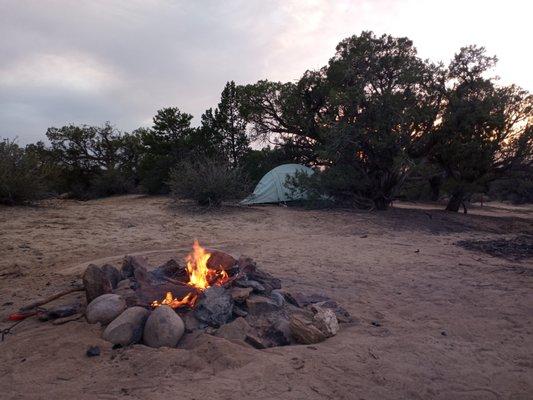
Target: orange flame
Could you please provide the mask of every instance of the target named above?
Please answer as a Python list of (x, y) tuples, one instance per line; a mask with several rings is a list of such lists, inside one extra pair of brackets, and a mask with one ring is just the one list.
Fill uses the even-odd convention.
[(205, 249), (200, 246), (197, 240), (195, 240), (193, 246), (193, 251), (186, 258), (187, 266), (187, 270), (189, 274), (189, 280), (188, 284), (202, 290), (210, 286), (208, 278), (209, 278), (213, 271), (207, 267), (207, 262), (211, 255), (211, 254), (205, 251)]
[[(189, 276), (189, 280), (186, 284), (201, 291), (203, 291), (213, 285), (222, 285), (228, 281), (229, 277), (226, 271), (221, 268), (217, 270), (208, 268), (207, 262), (212, 255), (200, 246), (196, 239), (193, 244), (193, 251), (186, 257), (187, 269)], [(168, 305), (174, 309), (185, 306), (194, 307), (198, 297), (196, 293), (190, 293), (181, 299), (174, 298), (172, 292), (167, 292), (164, 299), (160, 301), (153, 301), (151, 305), (157, 307), (163, 305)]]
[(168, 305), (173, 309), (188, 305), (188, 306), (193, 307), (195, 305), (197, 298), (196, 294), (190, 293), (188, 294), (180, 300), (181, 299), (174, 298), (171, 292), (167, 292), (164, 299), (160, 302), (156, 300), (151, 303), (152, 308), (158, 307), (162, 305)]

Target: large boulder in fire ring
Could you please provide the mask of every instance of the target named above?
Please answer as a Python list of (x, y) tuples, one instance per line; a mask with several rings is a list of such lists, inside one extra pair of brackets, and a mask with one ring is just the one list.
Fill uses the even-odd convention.
[(105, 325), (112, 321), (126, 309), (126, 300), (117, 294), (105, 294), (98, 297), (89, 303), (86, 310), (86, 317), (88, 322), (92, 324), (98, 322)]
[(214, 327), (219, 327), (227, 322), (231, 318), (233, 310), (233, 301), (228, 290), (220, 286), (213, 286), (207, 289), (206, 289), (195, 310), (195, 317), (200, 321)]
[(122, 280), (122, 275), (120, 271), (115, 267), (114, 266), (109, 264), (106, 264), (101, 267), (101, 269), (104, 275), (109, 281), (110, 282), (113, 289), (117, 287), (118, 282)]
[(150, 313), (149, 311), (141, 307), (136, 306), (128, 308), (108, 325), (103, 334), (104, 339), (114, 344), (124, 346), (140, 342), (142, 336), (145, 323)]
[(102, 294), (111, 293), (112, 289), (112, 284), (104, 272), (100, 268), (93, 264), (90, 264), (84, 273), (82, 278), (85, 289), (87, 302), (88, 304), (96, 298)]
[(164, 304), (163, 306), (157, 307), (150, 315), (147, 320), (144, 328), (143, 339), (144, 344), (154, 348), (165, 347), (175, 347), (183, 335), (185, 330), (184, 323), (178, 314), (170, 307)]

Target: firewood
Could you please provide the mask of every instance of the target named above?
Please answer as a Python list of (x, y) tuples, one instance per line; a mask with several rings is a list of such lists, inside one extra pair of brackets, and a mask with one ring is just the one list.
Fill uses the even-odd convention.
[(54, 294), (43, 299), (38, 300), (34, 302), (24, 306), (20, 308), (20, 311), (27, 311), (38, 307), (69, 294), (72, 293), (85, 290), (84, 289), (84, 287), (79, 286), (81, 287), (76, 287), (70, 288), (60, 292)]
[(55, 325), (60, 325), (77, 320), (84, 316), (80, 313), (72, 315), (63, 318), (59, 318), (52, 321), (52, 324)]

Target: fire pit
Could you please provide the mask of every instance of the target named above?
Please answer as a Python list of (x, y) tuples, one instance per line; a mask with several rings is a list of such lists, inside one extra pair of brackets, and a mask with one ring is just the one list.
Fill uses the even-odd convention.
[(204, 249), (196, 240), (191, 253), (185, 258), (185, 266), (173, 258), (154, 269), (142, 256), (125, 256), (120, 270), (109, 264), (101, 266), (89, 265), (83, 276), (83, 280), (87, 301), (86, 317), (89, 323), (99, 323), (105, 327), (102, 337), (114, 344), (124, 346), (136, 343), (143, 343), (152, 347), (176, 347), (183, 335), (203, 332), (234, 340), (238, 340), (260, 349), (299, 343), (304, 344), (317, 343), (336, 334), (339, 329), (339, 323), (350, 322), (352, 317), (337, 302), (321, 294), (306, 294), (283, 290), (279, 279), (260, 269), (250, 257), (235, 258), (221, 251)]

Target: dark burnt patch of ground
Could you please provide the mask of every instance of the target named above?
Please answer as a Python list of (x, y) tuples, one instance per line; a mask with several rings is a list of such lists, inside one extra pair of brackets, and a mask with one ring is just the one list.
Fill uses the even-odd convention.
[(456, 242), (456, 244), (466, 249), (486, 253), (493, 256), (517, 261), (533, 257), (533, 236), (529, 235), (520, 235), (510, 239), (480, 240), (463, 240)]

